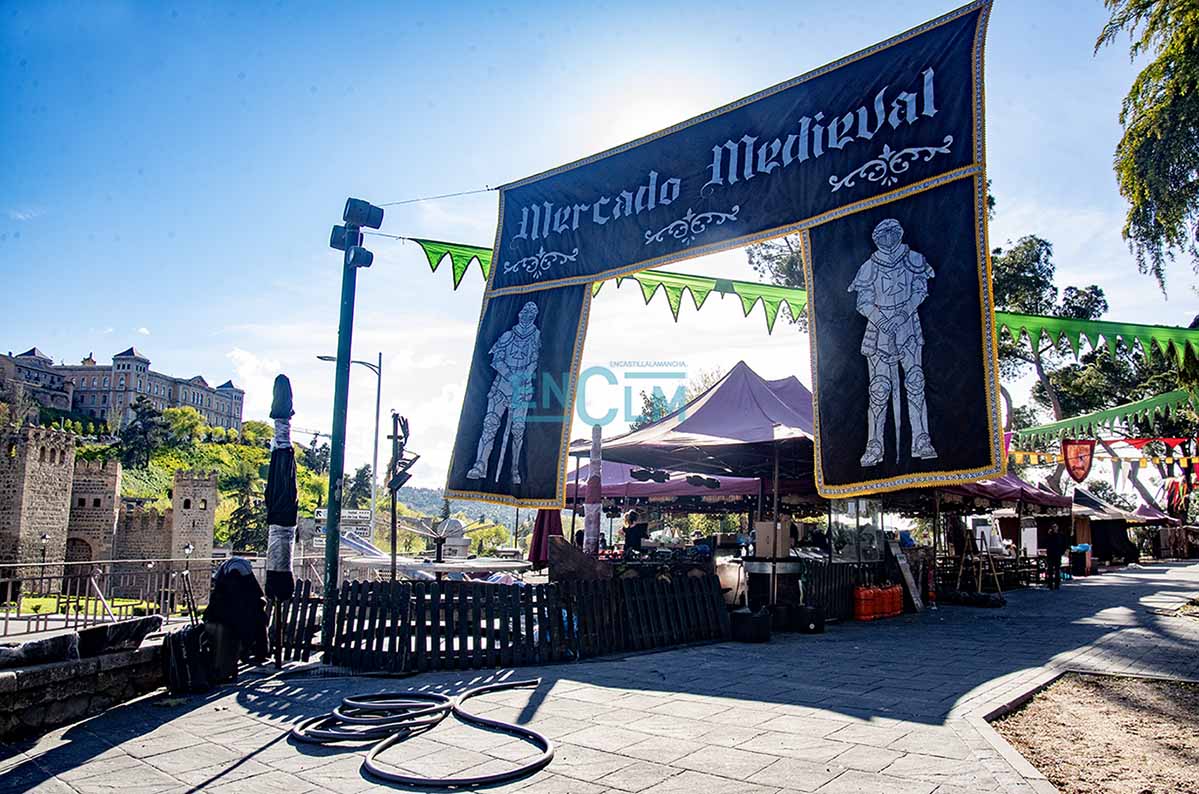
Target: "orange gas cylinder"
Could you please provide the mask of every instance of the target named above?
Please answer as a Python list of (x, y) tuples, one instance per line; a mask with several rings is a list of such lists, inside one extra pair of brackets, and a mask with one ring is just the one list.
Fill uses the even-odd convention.
[(854, 588), (854, 620), (858, 621), (862, 621), (866, 620), (866, 596), (864, 587), (859, 586)]
[(891, 589), (893, 590), (892, 599), (892, 615), (897, 616), (901, 615), (903, 610), (903, 593), (901, 585), (896, 585)]
[(866, 620), (878, 620), (882, 615), (882, 601), (883, 597), (881, 589), (875, 586), (866, 587), (867, 595), (867, 601)]

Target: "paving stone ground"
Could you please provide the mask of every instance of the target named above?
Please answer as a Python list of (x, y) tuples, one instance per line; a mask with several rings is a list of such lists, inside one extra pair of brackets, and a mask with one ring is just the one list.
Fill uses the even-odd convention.
[[(1199, 593), (1199, 564), (1160, 564), (1077, 581), (1054, 593), (1042, 589), (1014, 592), (1003, 610), (952, 607), (876, 623), (837, 625), (821, 636), (779, 635), (768, 645), (721, 644), (501, 673), (443, 673), (389, 681), (365, 678), (265, 679), (173, 704), (159, 695), (141, 699), (22, 746), (0, 746), (0, 794), (19, 792), (158, 794), (162, 792), (357, 792), (383, 788), (360, 773), (362, 750), (292, 744), (286, 731), (299, 720), (332, 708), (344, 695), (388, 688), (456, 690), (485, 678), (542, 676), (538, 690), (501, 692), (471, 701), (476, 712), (531, 726), (556, 741), (557, 755), (546, 771), (490, 791), (529, 794), (671, 794), (817, 792), (821, 794), (946, 794), (1047, 791), (1054, 789), (990, 730), (981, 716), (1066, 669), (1199, 679), (1199, 620), (1164, 614)], [(386, 762), (417, 773), (460, 774), (504, 768), (534, 752), (521, 741), (448, 722), (391, 750)]]

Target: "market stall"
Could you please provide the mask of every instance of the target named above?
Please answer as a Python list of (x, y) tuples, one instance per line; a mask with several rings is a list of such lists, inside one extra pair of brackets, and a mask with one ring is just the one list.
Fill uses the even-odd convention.
[(1122, 509), (1103, 500), (1085, 488), (1075, 487), (1073, 497), (1074, 541), (1076, 545), (1090, 545), (1090, 550), (1086, 559), (1086, 573), (1094, 572), (1095, 562), (1112, 563), (1133, 563), (1139, 560), (1137, 545), (1130, 536), (1129, 527), (1148, 523), (1148, 521), (1135, 513)]

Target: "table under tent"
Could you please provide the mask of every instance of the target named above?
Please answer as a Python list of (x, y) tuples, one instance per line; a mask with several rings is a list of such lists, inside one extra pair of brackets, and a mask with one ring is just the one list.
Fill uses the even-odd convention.
[[(718, 573), (729, 556), (736, 555), (737, 574), (721, 576), (728, 603), (779, 604), (800, 600), (823, 608), (830, 618), (852, 617), (854, 587), (901, 580), (900, 558), (910, 563), (909, 590), (924, 595), (930, 569), (937, 564), (932, 550), (899, 549), (894, 513), (924, 518), (937, 527), (942, 517), (1006, 508), (1041, 525), (1055, 512), (1068, 514), (1071, 499), (1037, 488), (1012, 475), (961, 486), (906, 491), (871, 499), (825, 500), (817, 496), (814, 482), (812, 394), (794, 377), (767, 381), (741, 361), (726, 376), (680, 409), (646, 426), (602, 442), (602, 505), (610, 522), (624, 509), (643, 509), (655, 517), (692, 513), (729, 513), (742, 517), (741, 526), (753, 537), (752, 554), (742, 554), (745, 537), (715, 535), (701, 540), (710, 547)], [(1034, 547), (1030, 560), (997, 561), (1004, 586), (1033, 582), (1040, 572)], [(567, 501), (578, 510), (591, 469), (582, 463), (568, 476)], [(590, 452), (589, 442), (572, 443), (571, 454), (581, 460)], [(970, 578), (977, 582), (976, 567), (970, 567)], [(668, 552), (656, 552), (665, 564)], [(950, 548), (942, 535), (941, 550)]]

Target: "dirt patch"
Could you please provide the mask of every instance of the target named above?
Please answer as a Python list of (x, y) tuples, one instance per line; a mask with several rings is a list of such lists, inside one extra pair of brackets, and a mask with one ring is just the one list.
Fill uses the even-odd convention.
[(1123, 677), (1068, 674), (1040, 693), (1021, 709), (996, 721), (992, 726), (1064, 794), (1081, 794), (1100, 791), (1121, 794), (1199, 794), (1199, 685), (1179, 682)]

